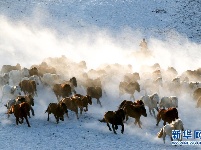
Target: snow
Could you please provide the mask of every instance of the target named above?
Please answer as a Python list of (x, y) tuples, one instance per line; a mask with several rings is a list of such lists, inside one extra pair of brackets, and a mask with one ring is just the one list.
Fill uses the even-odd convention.
[[(141, 65), (159, 63), (164, 70), (169, 66), (175, 67), (179, 73), (188, 69), (197, 69), (201, 63), (199, 56), (201, 56), (200, 33), (200, 16), (199, 5), (193, 5), (192, 1), (187, 2), (182, 0), (181, 1), (147, 0), (81, 0), (77, 1), (73, 0), (34, 0), (30, 1), (24, 0), (5, 0), (0, 2), (0, 68), (5, 64), (9, 64), (14, 65), (18, 63), (25, 67), (29, 67), (34, 64), (40, 64), (45, 58), (52, 57), (59, 57), (63, 55), (77, 62), (84, 60), (87, 62), (88, 69), (92, 68), (96, 68), (105, 63), (133, 64), (133, 71), (139, 71)], [(43, 88), (41, 84), (38, 88), (38, 97), (35, 97), (35, 115), (29, 119), (31, 128), (28, 128), (26, 124), (16, 126), (14, 115), (7, 119), (6, 108), (2, 105), (6, 103), (5, 98), (0, 105), (0, 148), (8, 150), (11, 149), (73, 149), (139, 149), (143, 150), (148, 149), (200, 149), (200, 146), (179, 146), (175, 147), (171, 145), (169, 137), (166, 137), (166, 145), (162, 140), (157, 138), (157, 134), (162, 126), (162, 121), (157, 128), (155, 119), (150, 115), (140, 118), (143, 124), (141, 129), (133, 124), (134, 120), (131, 117), (125, 125), (125, 130), (124, 134), (120, 134), (120, 129), (117, 130), (117, 135), (110, 131), (105, 123), (101, 123), (97, 120), (102, 118), (105, 112), (109, 110), (116, 110), (121, 101), (130, 97), (127, 94), (119, 99), (116, 84), (119, 81), (118, 76), (110, 81), (106, 87), (106, 92), (101, 99), (103, 107), (101, 109), (94, 99), (93, 104), (89, 107), (89, 111), (84, 113), (78, 121), (73, 112), (69, 112), (69, 118), (56, 124), (55, 118), (51, 115), (49, 123), (47, 120), (47, 114), (45, 111), (50, 102), (56, 102), (56, 97), (50, 89)], [(195, 103), (189, 95), (184, 95), (179, 98), (179, 115), (184, 123), (184, 128), (192, 130), (200, 129), (200, 109), (195, 109)], [(149, 48), (155, 56), (149, 60), (132, 58), (131, 52), (139, 50), (139, 44), (143, 37), (147, 39)], [(78, 93), (85, 94), (85, 91), (80, 87), (76, 89)], [(137, 99), (145, 93), (141, 92), (134, 95)], [(194, 13), (196, 14), (192, 20), (189, 16)], [(199, 0), (193, 2), (200, 4)]]

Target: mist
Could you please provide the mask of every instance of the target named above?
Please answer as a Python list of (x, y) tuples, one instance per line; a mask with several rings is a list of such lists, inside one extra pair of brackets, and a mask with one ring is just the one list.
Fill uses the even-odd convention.
[(30, 26), (23, 24), (23, 22), (13, 22), (2, 15), (0, 18), (1, 23), (0, 28), (0, 45), (1, 61), (2, 61), (1, 65), (6, 64), (14, 65), (19, 62), (23, 66), (28, 68), (32, 65), (41, 63), (45, 58), (52, 57), (60, 57), (64, 55), (68, 58), (76, 62), (84, 60), (87, 63), (88, 69), (97, 67), (103, 64), (112, 64), (117, 63), (125, 65), (131, 64), (134, 71), (139, 71), (139, 68), (143, 65), (153, 65), (154, 63), (158, 63), (165, 69), (170, 66), (175, 67), (180, 74), (183, 70), (192, 69), (196, 69), (201, 60), (199, 58), (201, 45), (188, 41), (188, 39), (178, 34), (171, 32), (172, 36), (167, 36), (166, 40), (162, 40), (152, 37), (147, 39), (149, 50), (153, 53), (153, 57), (146, 58), (132, 55), (133, 52), (141, 51), (140, 50), (139, 44), (143, 37), (143, 36), (138, 30), (134, 31), (128, 27), (120, 31), (118, 35), (116, 35), (105, 29), (100, 29), (95, 27), (87, 30), (85, 29), (81, 33), (72, 28), (68, 27), (66, 31), (61, 35), (55, 30), (40, 25)]

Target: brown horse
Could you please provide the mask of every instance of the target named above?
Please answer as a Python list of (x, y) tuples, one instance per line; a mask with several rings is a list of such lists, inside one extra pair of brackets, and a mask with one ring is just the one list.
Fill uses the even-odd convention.
[(137, 81), (135, 82), (120, 82), (119, 87), (119, 96), (120, 96), (126, 93), (132, 95), (129, 97), (134, 99), (134, 95), (135, 91), (141, 92), (140, 91), (140, 86), (138, 82)]
[(141, 103), (141, 101), (138, 101), (138, 105), (135, 101), (134, 103), (136, 103), (136, 105), (132, 104), (133, 102), (131, 104), (131, 101), (125, 101), (127, 102), (123, 101), (122, 103), (124, 102), (124, 106), (123, 104), (120, 104), (119, 109), (123, 109), (125, 113), (126, 117), (126, 121), (128, 120), (128, 116), (129, 117), (135, 118), (135, 120), (134, 124), (136, 125), (138, 122), (139, 127), (142, 128), (141, 126), (141, 122), (140, 119), (141, 115), (144, 115), (142, 116), (147, 117), (146, 109), (145, 108), (144, 104), (140, 105)]
[(134, 101), (125, 100), (119, 105), (119, 109), (122, 108), (127, 105), (139, 105), (137, 106), (141, 105), (144, 105), (144, 102), (141, 100), (137, 100), (133, 102)]
[(84, 107), (85, 109), (84, 110), (85, 112), (88, 111), (88, 104), (92, 105), (92, 97), (88, 95), (85, 96), (80, 94), (76, 94), (74, 95), (70, 98), (75, 99), (76, 99), (76, 102), (80, 109), (80, 113), (81, 115)]
[(28, 120), (28, 116), (30, 116), (29, 112), (30, 110), (30, 106), (27, 102), (23, 102), (19, 104), (15, 104), (11, 106), (7, 113), (8, 114), (14, 114), (14, 115), (16, 118), (16, 123), (18, 126), (18, 123), (22, 124), (24, 119), (24, 117), (28, 125), (28, 127), (31, 127), (29, 122)]
[(174, 120), (179, 118), (178, 115), (178, 110), (174, 107), (170, 107), (172, 108), (164, 109), (160, 109), (157, 115), (157, 124), (156, 125), (157, 127), (161, 119), (164, 121), (163, 125), (166, 125), (166, 122), (170, 123), (169, 124), (173, 121), (176, 121)]
[[(115, 130), (119, 129), (118, 128), (117, 124), (118, 125), (121, 125), (122, 127), (121, 133), (123, 134), (124, 130), (124, 126), (123, 122), (125, 118), (125, 114), (123, 110), (124, 109), (120, 109), (118, 110), (114, 112), (115, 111), (110, 111), (106, 112), (103, 119), (98, 121), (102, 122), (106, 122), (108, 127), (111, 132), (112, 130), (113, 128), (113, 132), (116, 134), (117, 134)], [(112, 124), (112, 129), (111, 128), (109, 124), (109, 123)]]
[(48, 120), (49, 122), (49, 115), (52, 113), (54, 116), (58, 125), (59, 121), (60, 120), (64, 121), (64, 113), (66, 113), (67, 115), (68, 112), (66, 104), (62, 102), (59, 103), (50, 103), (48, 106), (47, 110), (46, 109), (45, 113), (47, 112), (48, 114), (47, 122)]
[[(76, 114), (77, 119), (79, 119), (78, 114), (78, 107), (80, 107), (76, 104), (79, 104), (75, 101), (77, 100), (70, 97), (66, 97), (62, 99), (61, 99), (59, 103), (65, 103), (67, 107), (67, 109), (68, 109), (75, 112)], [(68, 114), (66, 114), (67, 116), (68, 118)]]

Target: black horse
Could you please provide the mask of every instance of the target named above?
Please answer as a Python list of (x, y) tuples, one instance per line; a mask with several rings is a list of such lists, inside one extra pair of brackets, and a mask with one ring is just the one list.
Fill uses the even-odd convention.
[[(118, 110), (114, 112), (115, 111), (110, 111), (106, 112), (103, 119), (98, 121), (102, 122), (106, 122), (108, 127), (111, 132), (112, 130), (113, 128), (113, 132), (116, 134), (117, 134), (116, 131), (118, 129), (118, 125), (121, 125), (122, 127), (121, 133), (123, 134), (124, 130), (124, 126), (123, 122), (125, 118), (125, 114), (123, 109), (120, 109)], [(109, 124), (109, 123), (112, 124), (112, 129), (111, 128)]]

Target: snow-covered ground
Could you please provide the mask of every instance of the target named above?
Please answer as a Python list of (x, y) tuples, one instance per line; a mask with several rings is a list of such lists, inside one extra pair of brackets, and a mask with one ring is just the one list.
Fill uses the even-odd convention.
[[(21, 0), (17, 1), (7, 0), (0, 0), (0, 68), (5, 64), (14, 65), (19, 62), (23, 67), (29, 67), (34, 64), (40, 64), (45, 58), (52, 57), (60, 57), (62, 54), (76, 62), (83, 60), (87, 62), (88, 69), (95, 68), (105, 63), (131, 64), (134, 71), (139, 71), (141, 65), (159, 63), (164, 70), (169, 66), (174, 66), (180, 74), (183, 70), (191, 69), (197, 69), (201, 63), (200, 57), (201, 53), (199, 21), (200, 15), (199, 6), (199, 1), (193, 1), (198, 3), (194, 9), (185, 12), (183, 8), (193, 6), (190, 0), (187, 4), (183, 1), (145, 0), (113, 0), (109, 1), (101, 0), (81, 0), (77, 1), (67, 0), (35, 0), (31, 1)], [(148, 114), (148, 117), (140, 117), (143, 124), (141, 129), (133, 124), (134, 120), (131, 117), (125, 125), (125, 130), (124, 134), (120, 134), (120, 129), (117, 130), (117, 135), (110, 131), (105, 123), (101, 123), (97, 120), (102, 118), (105, 112), (109, 110), (116, 110), (121, 101), (130, 97), (127, 94), (119, 99), (117, 86), (106, 87), (106, 92), (101, 99), (103, 107), (101, 109), (94, 99), (93, 104), (89, 107), (89, 111), (85, 113), (77, 120), (74, 113), (69, 112), (69, 118), (65, 118), (65, 121), (58, 124), (57, 125), (53, 116), (47, 122), (47, 115), (45, 111), (50, 102), (56, 102), (56, 98), (51, 90), (40, 85), (38, 88), (38, 97), (35, 97), (35, 116), (29, 119), (32, 128), (28, 128), (26, 124), (16, 126), (14, 115), (7, 119), (6, 108), (2, 105), (6, 103), (5, 98), (0, 105), (0, 149), (93, 149), (188, 149), (200, 149), (200, 146), (171, 146), (169, 137), (166, 137), (166, 145), (162, 140), (157, 138), (157, 134), (162, 126), (162, 121), (157, 128), (156, 122), (154, 118)], [(200, 130), (200, 121), (199, 117), (201, 113), (200, 109), (195, 108), (195, 102), (188, 94), (179, 97), (179, 116), (183, 120), (185, 129), (196, 130)], [(145, 37), (148, 42), (149, 49), (153, 52), (154, 56), (150, 59), (139, 59), (132, 57), (131, 53), (139, 50), (139, 42)], [(186, 19), (181, 17), (183, 16), (190, 20), (188, 14), (193, 14), (194, 10), (197, 13), (191, 21), (192, 28), (181, 22)], [(76, 89), (78, 93), (85, 94), (87, 93), (80, 87)], [(141, 92), (135, 95), (136, 99), (145, 94)]]

